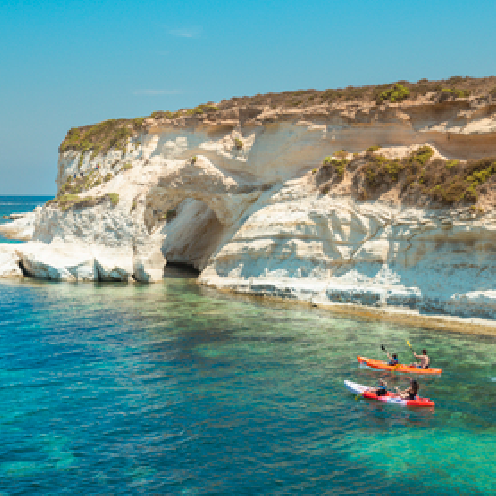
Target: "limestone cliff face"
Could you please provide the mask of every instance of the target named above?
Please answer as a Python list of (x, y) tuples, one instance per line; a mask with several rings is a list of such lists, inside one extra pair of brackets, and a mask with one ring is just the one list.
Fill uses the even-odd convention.
[[(496, 318), (496, 213), (494, 209), (495, 176), (490, 177), (483, 207), (433, 208), (429, 203), (406, 203), (392, 194), (378, 194), (368, 201), (360, 201), (348, 186), (355, 176), (351, 166), (338, 183), (331, 180), (324, 193), (316, 182), (323, 159), (337, 151), (360, 152), (373, 145), (381, 145), (386, 155), (402, 157), (426, 143), (434, 149), (434, 158), (466, 159), (496, 156), (496, 104), (475, 98), (442, 102), (407, 102), (377, 106), (347, 103), (330, 108), (322, 105), (304, 109), (231, 109), (212, 119), (207, 115), (200, 117), (146, 120), (142, 132), (129, 139), (123, 150), (112, 150), (104, 155), (67, 150), (59, 154), (57, 182), (60, 202), (48, 204), (36, 213), (32, 242), (11, 249), (26, 275), (71, 280), (161, 280), (166, 261), (186, 262), (201, 270), (200, 283), (233, 290), (320, 302), (347, 302), (365, 305), (390, 306), (467, 317)], [(2, 255), (6, 265), (12, 273), (12, 255)]]

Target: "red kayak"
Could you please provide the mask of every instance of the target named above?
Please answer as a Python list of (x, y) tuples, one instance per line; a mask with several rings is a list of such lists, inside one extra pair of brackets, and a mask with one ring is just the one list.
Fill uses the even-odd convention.
[(428, 398), (422, 398), (417, 395), (415, 400), (409, 400), (401, 399), (398, 395), (388, 391), (386, 395), (379, 396), (368, 390), (369, 388), (351, 381), (345, 380), (344, 383), (349, 390), (355, 394), (360, 395), (368, 399), (382, 402), (396, 404), (401, 406), (414, 407), (435, 407), (435, 403)]
[(442, 373), (442, 369), (434, 368), (420, 369), (422, 368), (411, 367), (407, 365), (402, 364), (394, 365), (388, 365), (388, 363), (380, 360), (371, 359), (364, 357), (358, 356), (357, 358), (359, 362), (364, 364), (371, 368), (391, 371), (403, 373), (416, 374), (425, 374), (429, 375)]

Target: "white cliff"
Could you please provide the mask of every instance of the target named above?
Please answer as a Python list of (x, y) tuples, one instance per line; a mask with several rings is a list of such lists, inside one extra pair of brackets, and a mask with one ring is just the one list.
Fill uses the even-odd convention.
[[(124, 149), (97, 154), (68, 150), (60, 153), (57, 180), (60, 201), (48, 204), (36, 212), (31, 242), (6, 248), (0, 254), (0, 274), (26, 275), (51, 279), (76, 281), (109, 280), (152, 282), (161, 279), (167, 261), (187, 263), (201, 271), (199, 283), (237, 292), (301, 300), (317, 304), (349, 304), (473, 318), (496, 319), (496, 245), (495, 176), (491, 177), (475, 208), (467, 205), (442, 208), (427, 201), (405, 202), (389, 187), (364, 201), (358, 194), (361, 153), (339, 181), (326, 177), (325, 190), (318, 182), (323, 158), (343, 148), (352, 153), (380, 143), (383, 157), (403, 157), (427, 143), (434, 151), (433, 159), (478, 159), (496, 153), (496, 114), (477, 100), (435, 104), (392, 104), (375, 107), (311, 108), (279, 111), (265, 108), (242, 120), (240, 109), (210, 124), (208, 120), (145, 121), (146, 131), (129, 138)], [(81, 189), (75, 198), (62, 194)]]
[(36, 221), (36, 214), (42, 207), (38, 207), (32, 212), (28, 212), (11, 216), (14, 220), (12, 222), (5, 224), (0, 224), (0, 234), (7, 238), (25, 241), (32, 239)]

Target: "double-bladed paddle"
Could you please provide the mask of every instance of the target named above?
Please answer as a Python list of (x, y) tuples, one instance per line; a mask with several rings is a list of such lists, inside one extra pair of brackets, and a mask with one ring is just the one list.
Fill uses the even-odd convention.
[(411, 350), (414, 355), (415, 355), (415, 352), (412, 347), (409, 341), (408, 340), (406, 341)]

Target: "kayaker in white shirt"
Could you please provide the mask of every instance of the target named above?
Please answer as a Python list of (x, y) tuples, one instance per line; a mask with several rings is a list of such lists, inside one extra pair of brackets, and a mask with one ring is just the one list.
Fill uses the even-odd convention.
[(427, 354), (427, 352), (424, 348), (421, 355), (417, 355), (414, 351), (413, 353), (415, 357), (416, 358), (420, 360), (420, 362), (416, 362), (409, 365), (412, 367), (415, 367), (425, 369), (429, 368), (430, 363), (430, 359)]

